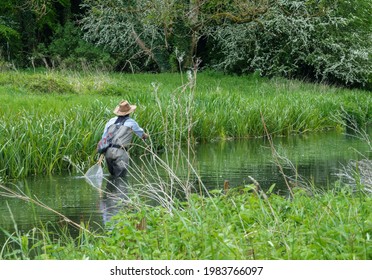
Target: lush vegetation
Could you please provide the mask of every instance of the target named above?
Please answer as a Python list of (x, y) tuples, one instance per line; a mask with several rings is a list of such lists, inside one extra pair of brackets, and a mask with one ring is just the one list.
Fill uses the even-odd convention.
[(371, 55), (372, 46), (370, 35), (372, 31), (371, 13), (372, 5), (370, 0), (322, 0), (318, 1), (304, 0), (258, 0), (254, 1), (242, 0), (160, 0), (156, 1), (142, 0), (3, 0), (0, 9), (0, 69), (19, 68), (34, 68), (40, 66), (56, 69), (93, 69), (135, 72), (151, 71), (162, 72), (177, 71), (181, 68), (186, 69), (197, 63), (203, 68), (223, 70), (228, 73), (252, 73), (256, 71), (265, 76), (281, 76), (334, 83), (355, 87), (371, 87)]
[(329, 129), (345, 129), (345, 120), (351, 120), (362, 128), (370, 122), (372, 113), (371, 108), (372, 98), (370, 92), (358, 90), (348, 90), (339, 88), (280, 79), (264, 79), (254, 76), (233, 77), (215, 73), (200, 73), (197, 78), (192, 75), (166, 74), (157, 75), (145, 74), (130, 75), (108, 74), (86, 74), (49, 72), (45, 73), (9, 72), (1, 72), (0, 77), (0, 178), (17, 178), (35, 174), (50, 174), (75, 169), (71, 161), (82, 169), (96, 160), (95, 146), (101, 135), (105, 123), (112, 115), (112, 110), (123, 97), (138, 106), (134, 116), (151, 136), (151, 142), (156, 150), (171, 146), (171, 142), (178, 141), (185, 143), (189, 142), (212, 141), (218, 139), (258, 137), (265, 136), (262, 116), (271, 135), (284, 135)]
[(226, 195), (216, 191), (210, 198), (192, 194), (186, 202), (175, 202), (174, 208), (171, 212), (162, 207), (143, 206), (140, 210), (136, 210), (129, 204), (124, 207), (125, 211), (114, 217), (103, 232), (91, 233), (82, 228), (77, 237), (73, 237), (66, 229), (61, 231), (50, 225), (44, 225), (41, 230), (35, 229), (27, 233), (17, 232), (9, 237), (0, 251), (0, 259), (163, 259), (280, 259), (365, 260), (372, 258), (372, 243), (371, 239), (372, 229), (371, 197), (360, 192), (356, 194), (345, 188), (320, 193), (315, 191), (311, 196), (302, 190), (295, 190), (293, 200), (272, 194), (268, 197), (263, 193), (256, 192), (251, 184), (243, 187), (230, 190)]
[[(224, 139), (277, 136), (333, 129), (343, 132), (346, 128), (363, 129), (372, 121), (371, 64), (372, 1), (368, 0), (259, 0), (255, 1), (225, 0), (206, 1), (202, 0), (2, 0), (0, 13), (0, 183), (26, 176), (82, 171), (97, 160), (96, 143), (100, 139), (105, 122), (112, 116), (112, 110), (122, 98), (138, 105), (134, 117), (150, 135), (150, 142), (143, 144), (136, 138), (131, 152), (147, 153), (140, 159), (151, 161), (149, 165), (131, 167), (129, 171), (139, 187), (134, 197), (129, 197), (123, 209), (103, 230), (92, 232), (89, 225), (78, 225), (35, 198), (0, 185), (0, 195), (21, 199), (61, 216), (68, 226), (45, 224), (26, 233), (19, 231), (14, 221), (14, 233), (5, 231), (6, 239), (0, 250), (0, 259), (372, 259), (372, 203), (370, 193), (359, 176), (356, 162), (351, 174), (353, 187), (329, 186), (331, 190), (322, 192), (313, 186), (299, 189), (288, 186), (290, 198), (273, 194), (273, 185), (266, 194), (255, 184), (227, 190), (207, 192), (190, 162), (193, 144)], [(271, 143), (273, 158), (280, 168), (280, 157)], [(187, 173), (182, 180), (175, 174), (178, 167)], [(68, 229), (71, 225), (81, 230), (76, 236)], [(148, 206), (149, 194), (157, 207)], [(161, 152), (166, 154), (164, 161), (157, 155)], [(183, 145), (187, 147), (186, 154), (179, 148)]]
[[(106, 74), (99, 72), (93, 74), (70, 72), (28, 72), (8, 71), (0, 73), (0, 176), (3, 181), (13, 178), (70, 171), (83, 170), (97, 159), (95, 147), (107, 119), (113, 116), (112, 110), (123, 97), (138, 106), (134, 116), (150, 135), (150, 142), (145, 145), (135, 141), (133, 149), (145, 149), (150, 155), (142, 160), (152, 160), (147, 168), (134, 166), (129, 170), (138, 187), (125, 202), (123, 209), (103, 230), (92, 232), (90, 225), (77, 224), (60, 214), (63, 221), (67, 221), (68, 226), (60, 228), (60, 224), (44, 224), (26, 233), (19, 231), (16, 224), (13, 232), (5, 231), (6, 239), (0, 250), (0, 259), (372, 259), (371, 236), (372, 232), (371, 197), (358, 180), (353, 188), (332, 186), (329, 191), (321, 191), (314, 188), (290, 188), (290, 198), (273, 194), (274, 186), (265, 194), (258, 186), (246, 185), (225, 191), (206, 191), (197, 177), (196, 181), (188, 156), (179, 149), (182, 144), (190, 148), (197, 142), (231, 138), (263, 137), (269, 132), (272, 136), (319, 131), (326, 129), (345, 130), (348, 125), (364, 129), (371, 121), (372, 96), (368, 91), (346, 89), (279, 78), (264, 79), (256, 75), (235, 77), (212, 72), (176, 74)], [(1, 195), (18, 198), (49, 211), (53, 211), (36, 198), (23, 193), (16, 193), (0, 184)], [(188, 167), (183, 169), (193, 175), (181, 180), (174, 171), (181, 163)], [(159, 149), (168, 155), (168, 161), (161, 160), (158, 156)], [(72, 225), (80, 230), (77, 236), (68, 228)], [(149, 194), (157, 206), (147, 204)], [(169, 176), (160, 176), (164, 172)]]

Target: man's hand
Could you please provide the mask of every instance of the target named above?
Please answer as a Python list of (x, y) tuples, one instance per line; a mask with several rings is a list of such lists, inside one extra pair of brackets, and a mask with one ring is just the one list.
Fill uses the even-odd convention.
[(144, 133), (143, 132), (142, 139), (145, 140), (150, 136), (148, 134)]

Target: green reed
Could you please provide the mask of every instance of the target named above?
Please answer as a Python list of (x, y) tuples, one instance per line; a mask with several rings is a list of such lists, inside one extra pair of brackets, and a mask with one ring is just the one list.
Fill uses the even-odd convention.
[(103, 123), (98, 119), (94, 119), (96, 115), (94, 104), (90, 109), (84, 110), (81, 106), (73, 105), (70, 100), (67, 104), (59, 104), (53, 100), (49, 103), (41, 103), (38, 97), (27, 97), (27, 107), (19, 107), (17, 114), (9, 114), (2, 116), (2, 123), (0, 141), (3, 144), (0, 156), (7, 169), (4, 175), (11, 178), (34, 174), (49, 174), (54, 171), (69, 170), (68, 162), (63, 161), (64, 156), (70, 156), (78, 162), (86, 160), (88, 156), (94, 152), (93, 144), (98, 135), (97, 127)]
[(35, 234), (36, 230), (10, 237), (0, 251), (0, 259), (149, 259), (236, 259), (252, 260), (257, 259), (273, 260), (277, 259), (304, 260), (367, 260), (372, 258), (372, 242), (371, 197), (361, 192), (355, 193), (346, 188), (335, 188), (331, 191), (321, 192), (315, 190), (311, 196), (299, 189), (295, 190), (293, 199), (271, 194), (267, 196), (261, 192), (256, 192), (252, 185), (232, 189), (225, 194), (219, 190), (213, 191), (211, 196), (207, 197), (192, 194), (187, 202), (175, 201), (175, 207), (171, 213), (164, 207), (143, 206), (140, 210), (135, 210), (128, 205), (122, 212), (112, 218), (105, 231), (99, 234), (82, 231), (76, 237), (72, 237), (68, 232), (46, 227)]
[[(366, 125), (371, 119), (371, 96), (369, 92), (354, 91), (279, 79), (268, 80), (255, 77), (230, 77), (214, 73), (200, 74), (190, 82), (187, 76), (174, 74), (152, 75), (119, 75), (67, 73), (23, 73), (0, 73), (0, 177), (14, 178), (37, 174), (83, 170), (96, 159), (95, 146), (101, 135), (105, 123), (112, 115), (112, 110), (119, 100), (124, 98), (138, 105), (134, 118), (151, 134), (149, 143), (134, 142), (133, 150), (145, 160), (152, 160), (156, 165), (145, 165), (147, 169), (135, 166), (129, 170), (137, 182), (140, 192), (100, 235), (89, 232), (82, 227), (78, 237), (72, 237), (68, 231), (46, 226), (25, 234), (19, 232), (15, 226), (15, 234), (10, 234), (0, 251), (0, 259), (238, 259), (371, 259), (371, 198), (362, 192), (354, 193), (345, 188), (322, 193), (314, 190), (310, 196), (303, 190), (294, 190), (292, 199), (258, 192), (250, 185), (232, 189), (226, 195), (219, 190), (201, 196), (190, 193), (190, 184), (196, 174), (192, 174), (191, 151), (181, 152), (180, 145), (192, 146), (196, 141), (210, 141), (222, 138), (243, 138), (264, 136), (261, 113), (270, 134), (279, 135), (327, 129), (345, 129), (344, 118), (351, 116), (358, 125)], [(155, 192), (159, 207), (144, 206), (139, 196)], [(187, 173), (182, 179), (175, 175), (176, 169), (185, 169)], [(187, 198), (181, 201), (177, 199), (179, 189)], [(161, 149), (166, 159), (162, 161), (156, 154)], [(165, 179), (159, 174), (163, 172), (169, 174)], [(25, 195), (19, 198), (30, 201)], [(67, 84), (65, 92), (60, 88)]]
[(120, 74), (57, 72), (1, 72), (0, 77), (0, 178), (17, 178), (35, 174), (46, 174), (69, 171), (74, 171), (74, 167), (63, 158), (68, 158), (83, 170), (96, 160), (95, 147), (101, 135), (105, 122), (113, 116), (112, 110), (121, 99), (126, 99), (139, 106), (133, 116), (149, 133), (155, 149), (161, 151), (169, 147), (168, 143), (205, 142), (219, 139), (261, 137), (265, 135), (260, 115), (263, 114), (268, 130), (273, 135), (284, 135), (331, 129), (345, 130), (343, 123), (346, 114), (361, 126), (367, 125), (372, 120), (372, 95), (366, 91), (342, 89), (334, 87), (280, 79), (265, 79), (254, 76), (231, 77), (216, 73), (199, 73), (192, 91), (184, 87), (188, 82), (187, 74)]

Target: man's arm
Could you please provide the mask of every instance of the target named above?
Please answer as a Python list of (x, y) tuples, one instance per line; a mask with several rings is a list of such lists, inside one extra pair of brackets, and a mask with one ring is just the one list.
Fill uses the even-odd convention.
[(145, 140), (146, 139), (148, 138), (148, 134), (145, 133), (143, 129), (139, 126), (137, 122), (131, 118), (130, 118), (125, 121), (124, 126), (129, 127), (130, 127), (135, 134), (139, 137)]

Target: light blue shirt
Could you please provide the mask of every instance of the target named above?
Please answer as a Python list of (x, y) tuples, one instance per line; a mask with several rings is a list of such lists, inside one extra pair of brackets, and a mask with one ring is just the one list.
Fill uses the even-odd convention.
[[(142, 138), (144, 131), (133, 118), (129, 118), (124, 122), (124, 126), (131, 128), (134, 133), (139, 137)], [(105, 134), (109, 126), (110, 126), (113, 124), (114, 124), (118, 117), (112, 117), (106, 124), (104, 130), (103, 135)]]

